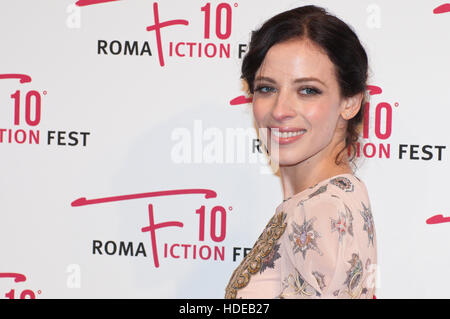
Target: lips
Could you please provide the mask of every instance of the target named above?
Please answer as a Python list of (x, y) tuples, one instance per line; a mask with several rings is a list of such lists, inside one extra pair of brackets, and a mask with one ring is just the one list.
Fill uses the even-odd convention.
[(287, 144), (295, 141), (302, 137), (306, 131), (306, 129), (293, 127), (270, 127), (270, 133), (274, 141), (278, 143), (279, 144)]
[(294, 132), (303, 130), (307, 130), (306, 129), (297, 127), (286, 127), (288, 126), (283, 127), (279, 127), (273, 126), (268, 128), (272, 130), (278, 129), (278, 131), (283, 132)]

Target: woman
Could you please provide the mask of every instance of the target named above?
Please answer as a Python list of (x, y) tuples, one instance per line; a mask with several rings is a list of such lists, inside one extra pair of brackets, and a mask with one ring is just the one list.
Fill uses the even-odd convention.
[(255, 121), (260, 131), (266, 129), (265, 144), (271, 158), (279, 164), (284, 195), (284, 199), (249, 253), (234, 272), (226, 288), (226, 298), (374, 298), (375, 286), (375, 266), (377, 261), (375, 229), (367, 190), (362, 180), (355, 175), (350, 165), (355, 158), (355, 144), (358, 140), (359, 130), (363, 117), (368, 66), (367, 55), (358, 38), (348, 25), (318, 6), (303, 6), (279, 14), (271, 18), (252, 34), (249, 50), (243, 61), (242, 77), (248, 85), (248, 93), (253, 96), (253, 110)]

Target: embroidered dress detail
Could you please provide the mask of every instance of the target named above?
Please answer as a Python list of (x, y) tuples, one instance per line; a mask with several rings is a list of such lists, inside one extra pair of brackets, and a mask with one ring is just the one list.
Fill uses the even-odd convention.
[(275, 244), (273, 247), (273, 248), (267, 256), (262, 259), (262, 261), (260, 269), (260, 273), (263, 273), (266, 268), (274, 268), (274, 261), (281, 257), (278, 251), (280, 247), (280, 244)]
[(364, 220), (364, 223), (363, 230), (367, 232), (368, 238), (368, 246), (370, 246), (371, 242), (373, 246), (374, 244), (374, 225), (373, 218), (370, 207), (366, 207), (363, 202), (361, 202), (362, 208), (363, 206), (363, 211), (360, 212)]
[(282, 284), (282, 290), (281, 294), (276, 298), (283, 299), (288, 297), (292, 297), (296, 295), (309, 297), (310, 296), (316, 295), (320, 296), (320, 293), (316, 291), (312, 286), (308, 284), (298, 271), (295, 270), (294, 274), (290, 274), (285, 278), (283, 279)]
[(351, 260), (347, 261), (350, 263), (350, 268), (347, 272), (347, 277), (344, 283), (347, 287), (346, 291), (351, 298), (356, 298), (361, 294), (362, 290), (361, 284), (361, 280), (363, 273), (363, 268), (362, 263), (357, 253), (353, 253)]
[(339, 218), (336, 220), (330, 217), (331, 221), (331, 230), (334, 231), (338, 232), (339, 238), (339, 242), (343, 242), (342, 241), (343, 236), (347, 233), (353, 236), (353, 224), (352, 226), (353, 217), (351, 212), (347, 205), (343, 205), (345, 206), (345, 213), (343, 212), (339, 212)]
[(295, 243), (293, 251), (294, 251), (294, 254), (300, 251), (304, 259), (305, 258), (306, 252), (311, 249), (322, 255), (322, 253), (317, 246), (317, 240), (320, 236), (318, 232), (313, 229), (313, 222), (317, 219), (314, 217), (306, 222), (306, 218), (301, 226), (300, 226), (293, 222), (292, 225), (292, 233), (289, 234), (289, 239)]
[(377, 261), (376, 235), (369, 197), (364, 183), (353, 174), (343, 174), (331, 177), (290, 197), (279, 204), (273, 216), (251, 249), (234, 271), (225, 289), (225, 298), (251, 298), (255, 299), (274, 298), (373, 298), (376, 289), (375, 272)]
[(262, 269), (263, 272), (265, 268), (270, 266), (277, 257), (276, 256), (277, 252), (267, 259), (263, 260), (270, 255), (276, 245), (276, 242), (285, 231), (286, 225), (285, 221), (286, 215), (282, 210), (271, 219), (249, 253), (234, 272), (226, 288), (226, 298), (236, 298), (236, 294), (237, 290), (243, 288), (248, 285), (251, 276)]
[(308, 196), (306, 199), (300, 201), (298, 204), (299, 205), (303, 204), (305, 201), (309, 200), (314, 197), (318, 195), (326, 192), (327, 190), (327, 186), (329, 185), (325, 184), (327, 185), (320, 186), (317, 190), (310, 194)]
[(337, 186), (343, 190), (347, 192), (351, 192), (354, 190), (354, 186), (353, 184), (348, 178), (344, 177), (340, 176), (342, 177), (337, 177), (330, 180), (330, 183)]
[(325, 286), (324, 278), (325, 276), (319, 272), (317, 271), (315, 271), (311, 273), (315, 278), (320, 288), (320, 289), (324, 289), (326, 285)]

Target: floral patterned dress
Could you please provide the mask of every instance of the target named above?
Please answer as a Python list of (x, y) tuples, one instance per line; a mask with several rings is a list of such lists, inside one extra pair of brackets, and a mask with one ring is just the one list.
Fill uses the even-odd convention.
[(311, 187), (284, 200), (276, 209), (275, 213), (254, 245), (251, 251), (234, 271), (226, 288), (225, 298), (374, 298), (377, 259), (376, 236), (369, 198), (365, 184), (354, 174), (340, 174), (322, 181)]

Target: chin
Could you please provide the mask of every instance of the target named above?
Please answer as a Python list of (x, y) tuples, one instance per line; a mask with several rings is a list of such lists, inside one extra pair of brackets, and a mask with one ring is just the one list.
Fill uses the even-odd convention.
[(278, 165), (281, 167), (285, 167), (294, 166), (298, 164), (304, 160), (301, 159), (294, 159), (290, 160), (284, 160), (280, 161)]
[(277, 162), (278, 162), (279, 166), (292, 166), (304, 161), (309, 158), (304, 156), (302, 151), (300, 150), (281, 150), (278, 155), (279, 156), (273, 156), (273, 160)]

